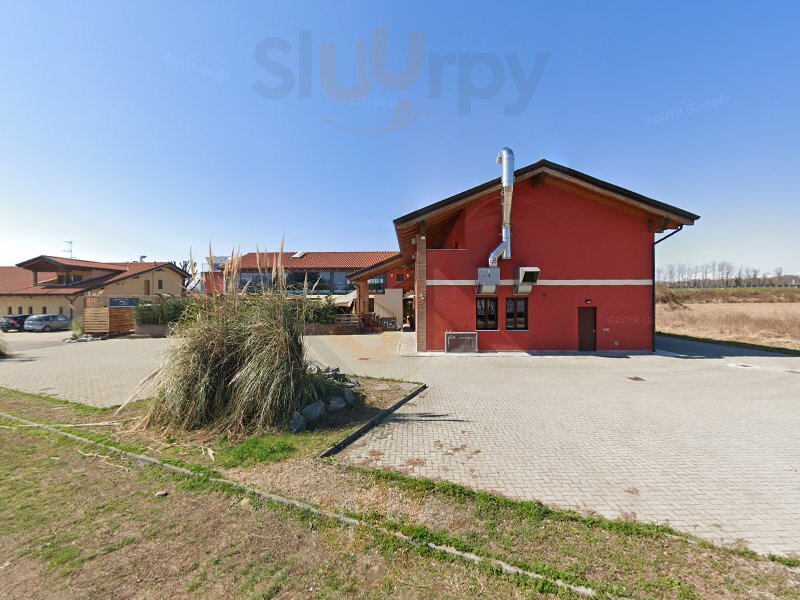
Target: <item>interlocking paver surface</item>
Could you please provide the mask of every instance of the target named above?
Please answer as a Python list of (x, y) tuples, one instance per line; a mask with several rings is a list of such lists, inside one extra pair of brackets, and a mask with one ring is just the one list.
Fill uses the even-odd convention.
[(759, 552), (800, 552), (800, 359), (710, 345), (662, 340), (661, 346), (673, 349), (654, 355), (578, 356), (483, 355), (475, 356), (401, 356), (409, 349), (398, 334), (377, 336), (338, 336), (309, 338), (312, 352), (319, 360), (353, 373), (420, 380), (431, 387), (341, 454), (342, 459), (359, 464), (391, 468), (411, 474), (443, 479), (521, 499), (536, 499), (554, 505), (606, 515), (662, 523), (724, 544), (744, 541)]
[[(136, 390), (138, 384), (160, 365), (160, 355), (166, 345), (166, 339), (148, 339), (122, 338), (82, 343), (56, 343), (41, 348), (36, 342), (50, 336), (67, 337), (68, 333), (52, 333), (46, 334), (28, 333), (8, 335), (9, 345), (13, 353), (12, 358), (0, 361), (0, 386), (52, 396), (99, 407), (118, 405), (128, 399)], [(149, 390), (145, 387), (138, 396), (146, 397)]]
[[(662, 523), (723, 543), (743, 541), (760, 552), (800, 552), (800, 358), (777, 356), (710, 345), (661, 340), (661, 355), (575, 356), (484, 355), (472, 356), (413, 356), (413, 344), (407, 333), (363, 336), (323, 336), (307, 338), (312, 357), (351, 373), (427, 382), (430, 388), (340, 455), (344, 460), (447, 480), (521, 499), (537, 499), (552, 505), (592, 511), (607, 517), (623, 517)], [(165, 340), (122, 339), (44, 347), (25, 346), (19, 336), (17, 357), (0, 362), (0, 385), (99, 406), (119, 404), (131, 395), (138, 383), (158, 365)]]

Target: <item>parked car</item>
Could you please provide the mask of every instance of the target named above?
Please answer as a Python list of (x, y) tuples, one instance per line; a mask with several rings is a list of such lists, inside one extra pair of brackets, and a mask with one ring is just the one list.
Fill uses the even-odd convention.
[(6, 332), (13, 330), (22, 331), (24, 328), (24, 324), (30, 315), (21, 315), (5, 316), (0, 321), (0, 330)]
[(71, 325), (71, 321), (67, 316), (58, 314), (46, 315), (34, 315), (27, 318), (24, 324), (25, 331), (42, 331), (44, 332), (56, 330), (64, 330), (69, 329)]

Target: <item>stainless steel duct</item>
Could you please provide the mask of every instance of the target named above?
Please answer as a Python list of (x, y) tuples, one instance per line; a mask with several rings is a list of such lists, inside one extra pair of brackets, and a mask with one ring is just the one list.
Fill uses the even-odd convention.
[(496, 268), (500, 258), (511, 259), (511, 213), (513, 196), (514, 178), (514, 153), (509, 147), (503, 147), (500, 152), (497, 158), (497, 162), (502, 165), (502, 176), (501, 180), (502, 190), (502, 223), (501, 236), (502, 240), (500, 244), (489, 256), (489, 267)]

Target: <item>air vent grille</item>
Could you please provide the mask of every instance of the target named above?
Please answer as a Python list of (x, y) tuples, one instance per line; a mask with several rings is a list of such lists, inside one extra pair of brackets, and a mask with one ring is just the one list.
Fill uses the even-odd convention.
[(445, 332), (445, 351), (453, 353), (462, 353), (477, 352), (477, 332)]

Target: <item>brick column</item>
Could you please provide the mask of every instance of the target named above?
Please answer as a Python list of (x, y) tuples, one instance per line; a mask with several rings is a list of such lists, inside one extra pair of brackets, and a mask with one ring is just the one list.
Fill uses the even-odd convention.
[(368, 281), (365, 280), (356, 282), (357, 295), (356, 306), (357, 313), (362, 314), (367, 314), (369, 311), (369, 288)]
[(417, 347), (417, 351), (427, 351), (427, 288), (426, 284), (427, 272), (426, 263), (427, 249), (424, 223), (416, 237), (415, 274), (415, 320)]

